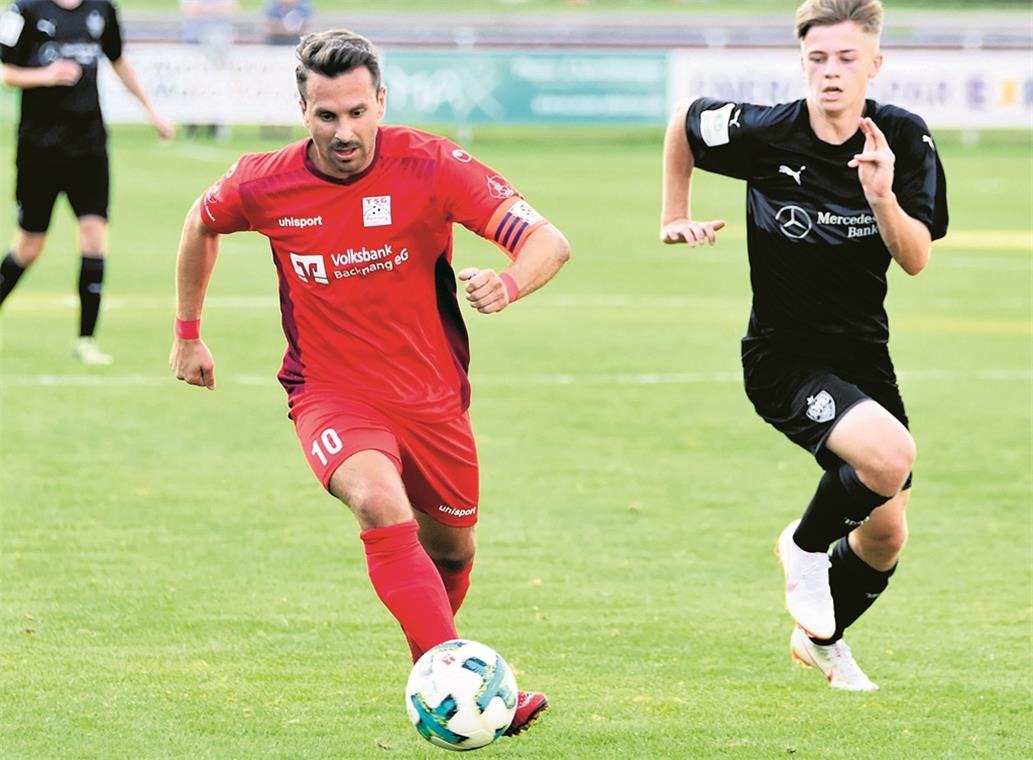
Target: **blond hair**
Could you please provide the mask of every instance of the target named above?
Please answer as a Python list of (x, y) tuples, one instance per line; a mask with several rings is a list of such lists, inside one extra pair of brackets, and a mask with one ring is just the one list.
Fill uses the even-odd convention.
[(866, 33), (877, 35), (881, 33), (883, 21), (883, 9), (881, 0), (805, 0), (796, 11), (796, 35), (800, 40), (804, 39), (810, 29), (815, 26), (830, 26), (845, 22), (854, 22)]

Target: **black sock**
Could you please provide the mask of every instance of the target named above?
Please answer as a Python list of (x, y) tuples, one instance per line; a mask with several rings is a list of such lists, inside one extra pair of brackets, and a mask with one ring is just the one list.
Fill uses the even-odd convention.
[(856, 555), (849, 545), (848, 539), (844, 536), (836, 544), (831, 553), (831, 565), (829, 573), (830, 586), (834, 602), (835, 618), (837, 627), (833, 637), (827, 640), (813, 639), (816, 643), (825, 645), (833, 643), (842, 637), (844, 630), (854, 622), (872, 605), (888, 585), (890, 578), (896, 569), (896, 564), (889, 571), (880, 571), (873, 568)]
[(867, 519), (873, 510), (891, 498), (871, 491), (859, 480), (855, 469), (848, 464), (844, 463), (838, 467), (825, 472), (794, 534), (794, 540), (799, 547), (808, 552), (825, 552), (834, 540), (844, 536)]
[(0, 303), (1, 305), (8, 295), (13, 289), (21, 276), (25, 272), (26, 268), (21, 266), (14, 258), (13, 251), (9, 251), (6, 256), (0, 264)]
[(78, 286), (81, 306), (80, 319), (80, 337), (91, 337), (94, 333), (99, 313), (102, 286), (104, 275), (105, 261), (103, 257), (82, 255), (81, 267)]

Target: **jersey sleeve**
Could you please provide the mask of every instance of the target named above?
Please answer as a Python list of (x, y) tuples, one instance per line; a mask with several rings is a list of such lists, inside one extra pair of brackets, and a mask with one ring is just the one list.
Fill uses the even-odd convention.
[(514, 258), (535, 229), (548, 222), (528, 204), (503, 176), (475, 159), (466, 151), (452, 143), (444, 141), (439, 161), (438, 192), (447, 220), (459, 223), (476, 234), (494, 243), (510, 258)]
[(752, 104), (731, 102), (702, 97), (695, 100), (688, 109), (685, 126), (687, 137), (695, 165), (705, 170), (741, 179), (749, 179), (757, 133), (764, 128), (764, 116), (767, 109)]
[(244, 205), (241, 192), (241, 185), (247, 178), (251, 156), (245, 155), (230, 167), (221, 179), (208, 188), (202, 197), (200, 209), (203, 223), (214, 232), (225, 234), (253, 229)]
[(941, 238), (947, 233), (948, 219), (945, 176), (935, 143), (927, 126), (921, 118), (909, 113), (901, 122), (900, 127), (891, 145), (895, 157), (893, 190), (902, 209), (909, 215), (925, 224), (929, 229), (933, 240)]
[(123, 42), (117, 5), (113, 2), (108, 5), (108, 12), (104, 30), (101, 37), (101, 47), (109, 61), (116, 61), (122, 56), (123, 48)]
[(26, 66), (28, 55), (28, 26), (25, 12), (20, 3), (13, 3), (0, 14), (0, 62), (20, 66)]

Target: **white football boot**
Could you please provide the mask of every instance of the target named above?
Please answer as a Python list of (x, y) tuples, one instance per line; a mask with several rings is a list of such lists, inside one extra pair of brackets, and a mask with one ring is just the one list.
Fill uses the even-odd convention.
[(786, 587), (786, 607), (796, 622), (811, 635), (820, 639), (832, 638), (836, 629), (833, 601), (829, 583), (830, 560), (826, 552), (807, 552), (800, 548), (793, 539), (793, 535), (800, 521), (796, 520), (789, 524), (779, 536), (775, 549), (784, 570)]
[(102, 352), (92, 337), (80, 337), (74, 345), (72, 354), (74, 358), (86, 365), (110, 365), (113, 360), (111, 356)]
[(802, 628), (797, 626), (791, 635), (790, 644), (792, 660), (807, 669), (814, 667), (825, 675), (831, 687), (849, 691), (873, 691), (879, 688), (859, 667), (845, 641), (841, 639), (830, 645), (820, 645), (813, 642)]

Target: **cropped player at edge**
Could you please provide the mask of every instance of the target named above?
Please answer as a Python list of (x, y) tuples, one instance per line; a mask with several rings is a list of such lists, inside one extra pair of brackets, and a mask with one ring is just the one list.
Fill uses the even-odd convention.
[(690, 208), (690, 179), (694, 166), (747, 181), (747, 241), (754, 303), (742, 346), (745, 390), (759, 415), (794, 442), (811, 452), (825, 472), (801, 518), (787, 525), (775, 545), (785, 573), (786, 606), (797, 624), (789, 640), (793, 659), (824, 674), (833, 688), (866, 691), (878, 688), (859, 667), (841, 636), (886, 589), (907, 537), (906, 511), (916, 450), (887, 347), (889, 334), (884, 302), (890, 261), (915, 276), (929, 263), (931, 241), (945, 235), (947, 223), (945, 178), (930, 132), (921, 118), (900, 108), (866, 99), (868, 84), (882, 64), (879, 42), (884, 11), (879, 0), (807, 0), (797, 9), (796, 28), (808, 90), (806, 99), (770, 107), (701, 97), (675, 111), (665, 137), (661, 241), (666, 243), (713, 244), (725, 222), (693, 220)]
[(80, 301), (79, 336), (73, 348), (73, 356), (86, 365), (109, 365), (113, 358), (99, 349), (95, 339), (105, 276), (109, 203), (109, 168), (107, 138), (98, 89), (99, 62), (107, 57), (115, 74), (144, 109), (161, 140), (172, 139), (175, 128), (156, 113), (124, 51), (118, 8), (113, 0), (15, 0), (0, 17), (0, 75), (7, 86), (20, 90), (20, 111), (17, 142), (15, 195), (17, 207), (17, 229), (13, 243), (0, 263), (0, 305), (5, 301), (27, 270), (42, 256), (57, 196), (64, 193), (77, 219), (80, 256), (78, 291)]
[[(570, 257), (568, 241), (495, 172), (447, 139), (405, 127), (380, 125), (386, 100), (376, 48), (366, 39), (344, 29), (305, 36), (298, 47), (297, 79), (302, 116), (311, 136), (274, 153), (244, 155), (192, 206), (185, 221), (177, 263), (177, 316), (170, 365), (178, 380), (215, 389), (214, 362), (198, 331), (204, 296), (217, 255), (219, 235), (254, 229), (268, 238), (278, 276), (283, 329), (288, 343), (279, 376), (301, 446), (317, 479), (358, 518), (372, 587), (405, 632), (414, 660), (437, 644), (458, 637), (453, 617), (467, 593), (475, 550), (474, 530), (479, 506), (478, 459), (467, 410), (470, 402), (468, 337), (458, 304), (456, 277), (451, 266), (454, 222), (495, 243), (512, 260), (504, 270), (465, 268), (457, 273), (470, 306), (485, 314), (499, 312), (548, 282)], [(516, 715), (507, 733), (519, 733), (547, 706), (544, 694), (520, 691)]]

